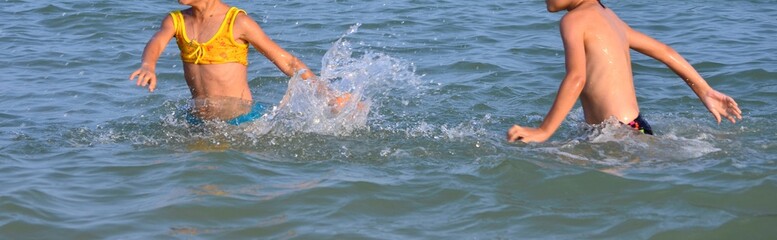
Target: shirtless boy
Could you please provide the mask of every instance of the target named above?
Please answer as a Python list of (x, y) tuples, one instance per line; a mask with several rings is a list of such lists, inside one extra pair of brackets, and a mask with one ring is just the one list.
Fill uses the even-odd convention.
[(507, 141), (540, 142), (546, 141), (558, 128), (579, 97), (583, 108), (586, 122), (590, 124), (599, 124), (610, 118), (614, 118), (630, 127), (648, 134), (652, 134), (649, 124), (641, 117), (635, 93), (631, 63), (630, 48), (651, 57), (665, 64), (681, 78), (683, 79), (720, 124), (722, 116), (734, 123), (741, 118), (741, 111), (734, 99), (713, 89), (686, 60), (670, 47), (630, 27), (611, 10), (597, 0), (546, 0), (548, 12), (568, 11), (560, 22), (560, 29), (565, 51), (566, 75), (561, 84), (554, 102), (539, 128), (532, 128), (515, 125), (507, 131)]
[(228, 5), (219, 0), (179, 0), (180, 4), (192, 7), (181, 11), (174, 11), (165, 17), (158, 32), (148, 41), (143, 53), (141, 67), (130, 75), (130, 80), (137, 78), (137, 86), (148, 87), (148, 91), (154, 91), (157, 85), (157, 77), (155, 73), (156, 63), (167, 44), (174, 36), (181, 52), (185, 78), (195, 104), (192, 110), (193, 116), (186, 117), (189, 121), (214, 120), (226, 121), (235, 125), (255, 119), (262, 116), (263, 106), (252, 104), (252, 98), (247, 79), (247, 59), (249, 43), (288, 76), (304, 71), (301, 76), (304, 80), (316, 77), (303, 62), (283, 49), (266, 35), (258, 24), (242, 10)]

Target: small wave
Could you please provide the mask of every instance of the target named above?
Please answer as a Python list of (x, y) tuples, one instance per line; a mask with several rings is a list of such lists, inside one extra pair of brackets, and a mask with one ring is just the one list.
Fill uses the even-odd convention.
[[(674, 126), (657, 126), (666, 128), (653, 136), (640, 133), (625, 126), (615, 119), (611, 118), (601, 124), (594, 125), (580, 124), (577, 131), (570, 141), (549, 143), (552, 146), (542, 146), (536, 150), (555, 156), (551, 158), (567, 163), (591, 167), (607, 171), (614, 171), (621, 175), (625, 169), (662, 169), (669, 166), (678, 166), (684, 164), (686, 168), (694, 168), (695, 164), (686, 164), (695, 159), (699, 159), (722, 150), (715, 143), (721, 141), (706, 127), (687, 124), (683, 127), (682, 120), (675, 120), (678, 124)], [(655, 120), (665, 120), (656, 117)]]

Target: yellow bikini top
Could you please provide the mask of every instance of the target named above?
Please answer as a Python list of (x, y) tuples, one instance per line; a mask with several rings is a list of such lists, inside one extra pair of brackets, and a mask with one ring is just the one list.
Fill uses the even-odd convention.
[(240, 63), (244, 65), (248, 65), (247, 57), (248, 53), (248, 44), (241, 44), (236, 42), (233, 36), (233, 28), (236, 17), (239, 12), (245, 13), (245, 11), (232, 6), (227, 13), (218, 31), (211, 39), (204, 43), (200, 43), (194, 40), (190, 40), (186, 33), (186, 29), (183, 16), (180, 10), (171, 12), (172, 17), (176, 33), (175, 32), (176, 41), (181, 53), (181, 58), (184, 63), (203, 64)]

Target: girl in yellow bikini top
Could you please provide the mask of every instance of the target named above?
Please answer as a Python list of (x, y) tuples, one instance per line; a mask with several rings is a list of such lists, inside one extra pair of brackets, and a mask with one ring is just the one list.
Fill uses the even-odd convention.
[(234, 22), (238, 13), (242, 12), (245, 14), (244, 10), (232, 6), (227, 13), (218, 31), (211, 39), (204, 43), (200, 43), (194, 40), (190, 40), (187, 35), (183, 16), (180, 10), (171, 12), (172, 17), (175, 30), (175, 35), (176, 41), (181, 53), (181, 58), (184, 63), (202, 64), (240, 63), (244, 65), (248, 65), (247, 57), (248, 53), (248, 44), (241, 44), (235, 41), (233, 35), (233, 30)]

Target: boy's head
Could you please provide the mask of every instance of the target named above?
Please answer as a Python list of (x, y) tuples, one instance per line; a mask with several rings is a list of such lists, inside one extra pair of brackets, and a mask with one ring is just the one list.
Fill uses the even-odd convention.
[(556, 12), (567, 9), (570, 4), (571, 4), (573, 0), (546, 0), (547, 11), (552, 12)]
[(583, 2), (588, 1), (595, 1), (593, 0), (546, 0), (546, 4), (548, 12), (556, 12), (564, 10), (570, 10), (571, 7), (580, 6)]

